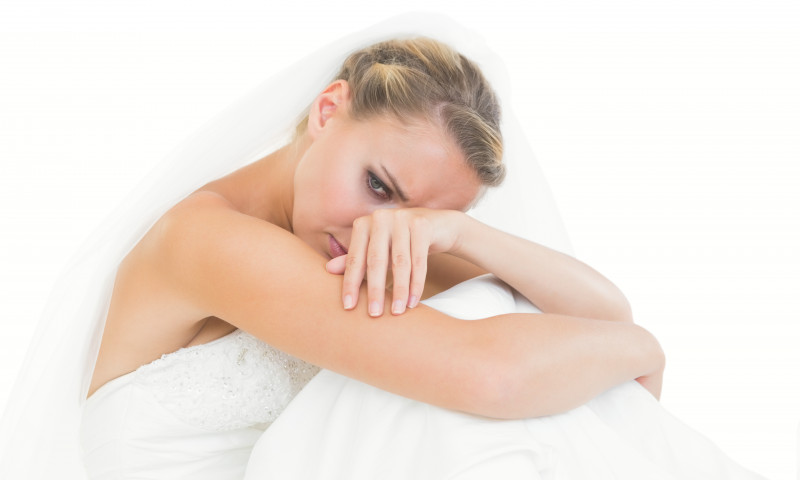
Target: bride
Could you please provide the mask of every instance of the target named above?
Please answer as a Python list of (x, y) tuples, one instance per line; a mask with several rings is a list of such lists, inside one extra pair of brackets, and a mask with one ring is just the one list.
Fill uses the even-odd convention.
[[(165, 179), (115, 227), (75, 280), (101, 286), (98, 304), (66, 303), (57, 309), (59, 324), (70, 318), (61, 357), (30, 390), (25, 402), (61, 401), (54, 410), (27, 404), (42, 428), (8, 448), (9, 474), (31, 478), (29, 472), (53, 467), (63, 479), (75, 462), (76, 405), (82, 408), (81, 441), (89, 478), (225, 478), (297, 478), (421, 478), (441, 468), (462, 476), (513, 471), (529, 478), (576, 478), (607, 460), (607, 475), (671, 478), (694, 468), (698, 478), (748, 476), (693, 433), (663, 416), (652, 398), (659, 396), (663, 355), (653, 336), (633, 323), (624, 296), (601, 275), (569, 256), (525, 238), (542, 234), (557, 248), (564, 238), (549, 203), (498, 197), (483, 204), (484, 215), (501, 213), (518, 237), (463, 214), (505, 176), (501, 157), (524, 163), (527, 153), (513, 122), (500, 123), (499, 102), (477, 66), (437, 41), (407, 38), (397, 31), (379, 36), (402, 38), (365, 47), (346, 59), (334, 80), (312, 89), (331, 65), (328, 51), (304, 63), (323, 75), (289, 71), (237, 106), (178, 155)], [(402, 426), (442, 424), (426, 452), (396, 464), (390, 458), (414, 445), (415, 436), (392, 436), (403, 428), (346, 428), (354, 406), (363, 425), (382, 419), (388, 411)], [(581, 450), (580, 431), (594, 424), (580, 410), (589, 405), (605, 405), (607, 425), (614, 406), (644, 405), (638, 417), (620, 421), (608, 433), (597, 425), (591, 438), (608, 442), (593, 453)], [(667, 431), (652, 436), (654, 447), (637, 452), (620, 439), (643, 417)], [(365, 458), (353, 475), (351, 462), (331, 462), (329, 454), (345, 432), (365, 432), (347, 447), (350, 458)], [(298, 104), (311, 106), (289, 142), (275, 150), (277, 126), (300, 111)], [(675, 440), (693, 443), (692, 453), (705, 459), (670, 463), (664, 446)], [(377, 452), (366, 442), (376, 436), (396, 448)], [(490, 422), (481, 417), (520, 419), (552, 415), (543, 421)], [(538, 176), (526, 177), (538, 197), (547, 197)], [(456, 284), (489, 272), (516, 292), (485, 276), (452, 289)], [(334, 371), (386, 391), (375, 391), (329, 372)], [(302, 465), (326, 465), (322, 472), (304, 474)], [(311, 380), (307, 388), (283, 417), (287, 403)], [(352, 51), (355, 40), (347, 39), (333, 51)], [(250, 451), (263, 429), (279, 419), (261, 439), (251, 458)], [(486, 436), (490, 433), (507, 440), (497, 449)], [(307, 88), (314, 96), (283, 99)], [(575, 443), (559, 446), (559, 430)], [(466, 443), (450, 454), (453, 436)], [(328, 439), (315, 450), (303, 451), (319, 438)], [(77, 364), (84, 351), (89, 367)], [(327, 370), (311, 382), (319, 366)], [(510, 178), (523, 175), (509, 166)], [(84, 371), (84, 386), (74, 380)]]

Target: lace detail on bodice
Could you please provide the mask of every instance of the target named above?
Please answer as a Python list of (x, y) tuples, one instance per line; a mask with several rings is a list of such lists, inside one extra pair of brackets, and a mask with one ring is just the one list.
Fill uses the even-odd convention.
[(135, 382), (151, 391), (160, 404), (181, 420), (211, 430), (228, 430), (252, 426), (265, 428), (276, 419), (290, 401), (316, 374), (319, 368), (276, 349), (241, 330), (237, 330), (221, 339), (205, 344), (181, 349), (137, 369)]

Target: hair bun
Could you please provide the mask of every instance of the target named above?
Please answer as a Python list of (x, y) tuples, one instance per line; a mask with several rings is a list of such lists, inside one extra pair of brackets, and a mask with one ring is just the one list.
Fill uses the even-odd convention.
[(336, 78), (348, 81), (352, 100), (350, 111), (353, 116), (361, 119), (388, 114), (400, 117), (422, 116), (441, 125), (456, 142), (484, 185), (494, 186), (501, 183), (506, 171), (502, 163), (502, 136), (499, 128), (501, 111), (496, 95), (477, 65), (445, 44), (426, 37), (380, 42), (353, 53), (346, 60)]

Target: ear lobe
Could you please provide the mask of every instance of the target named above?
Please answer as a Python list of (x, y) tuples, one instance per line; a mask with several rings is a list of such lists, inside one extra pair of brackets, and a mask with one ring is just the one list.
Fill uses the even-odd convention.
[(314, 140), (326, 126), (331, 119), (347, 114), (347, 108), (349, 104), (350, 95), (349, 86), (347, 82), (343, 80), (337, 80), (328, 86), (313, 102), (309, 114), (307, 131)]

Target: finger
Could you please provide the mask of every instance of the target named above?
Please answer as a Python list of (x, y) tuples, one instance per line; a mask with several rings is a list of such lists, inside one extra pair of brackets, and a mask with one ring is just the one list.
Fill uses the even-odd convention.
[(409, 287), (408, 308), (415, 308), (418, 304), (420, 300), (424, 289), (427, 272), (429, 249), (430, 251), (430, 233), (426, 227), (418, 222), (414, 222), (415, 224), (411, 226), (410, 233), (411, 237), (410, 241), (411, 249), (411, 269)]
[(369, 217), (360, 217), (354, 221), (349, 248), (345, 260), (342, 288), (342, 299), (344, 308), (348, 310), (352, 309), (357, 305), (359, 297), (360, 287), (365, 275), (366, 269), (366, 255), (369, 238), (370, 221)]
[(337, 275), (341, 275), (345, 272), (346, 262), (346, 255), (342, 255), (337, 257), (336, 257), (327, 262), (326, 267), (326, 272)]
[(402, 216), (396, 214), (392, 232), (391, 249), (392, 271), (393, 278), (392, 297), (392, 313), (396, 315), (402, 314), (406, 309), (407, 304), (409, 297), (409, 285), (411, 270), (411, 254), (410, 235), (408, 222), (403, 220)]
[(367, 267), (366, 275), (367, 279), (368, 308), (370, 316), (376, 317), (382, 315), (384, 306), (385, 288), (391, 243), (392, 221), (392, 212), (387, 210), (378, 210), (373, 213), (366, 259)]

